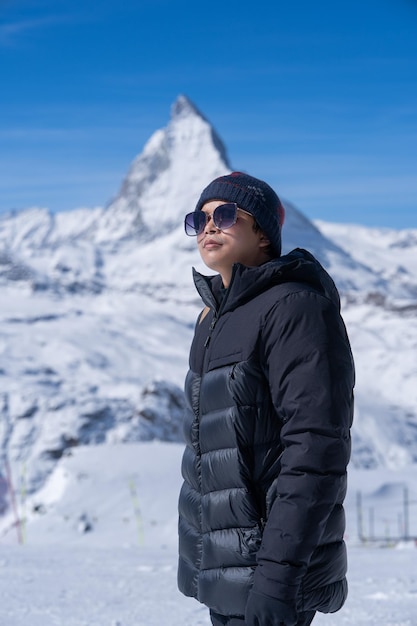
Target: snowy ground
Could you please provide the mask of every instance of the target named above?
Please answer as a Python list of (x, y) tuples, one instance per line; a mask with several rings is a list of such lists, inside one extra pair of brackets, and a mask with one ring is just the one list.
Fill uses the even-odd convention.
[[(21, 530), (21, 542), (12, 518), (4, 519), (0, 528), (0, 625), (9, 626), (209, 626), (207, 610), (194, 601), (183, 597), (176, 589), (176, 503), (180, 481), (179, 470), (182, 446), (174, 444), (150, 443), (76, 448), (73, 455), (62, 459), (44, 490), (33, 498), (24, 498), (24, 492), (16, 487), (18, 510), (28, 518)], [(417, 622), (417, 552), (413, 542), (381, 546), (375, 543), (361, 544), (357, 541), (357, 493), (360, 488), (363, 498), (364, 533), (380, 533), (378, 520), (383, 518), (386, 537), (396, 535), (395, 520), (401, 525), (401, 495), (407, 485), (410, 533), (416, 531), (417, 467), (401, 471), (351, 471), (349, 494), (347, 498), (350, 596), (345, 606), (337, 615), (318, 615), (314, 623), (323, 626), (415, 626)], [(367, 519), (372, 510), (372, 529)]]
[[(50, 548), (29, 545), (21, 548), (10, 546), (3, 547), (0, 559), (0, 624), (10, 626), (205, 626), (210, 624), (206, 609), (197, 603), (181, 596), (176, 587), (176, 558), (173, 550), (162, 551), (149, 548), (69, 548), (65, 546)], [(335, 615), (318, 615), (315, 620), (317, 626), (367, 625), (378, 626), (414, 626), (417, 622), (417, 581), (416, 550), (386, 550), (366, 548), (350, 549), (350, 595), (345, 607)]]

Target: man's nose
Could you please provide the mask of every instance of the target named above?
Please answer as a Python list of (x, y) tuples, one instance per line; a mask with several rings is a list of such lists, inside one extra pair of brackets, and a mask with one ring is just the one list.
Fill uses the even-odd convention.
[(215, 226), (213, 219), (213, 215), (212, 214), (208, 215), (207, 213), (206, 221), (205, 232), (208, 233), (215, 231), (219, 229)]

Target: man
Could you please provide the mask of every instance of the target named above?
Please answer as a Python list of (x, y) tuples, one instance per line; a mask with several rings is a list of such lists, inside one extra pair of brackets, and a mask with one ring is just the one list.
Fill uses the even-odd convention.
[(345, 327), (341, 317), (339, 297), (332, 279), (310, 253), (299, 248), (281, 257), (281, 230), (285, 211), (276, 193), (264, 182), (239, 171), (213, 180), (203, 191), (194, 212), (185, 216), (185, 233), (196, 236), (201, 259), (217, 275), (205, 277), (194, 270), (194, 281), (205, 306), (197, 321), (185, 386), (187, 406), (184, 428), (186, 443), (182, 466), (183, 482), (179, 500), (179, 558), (178, 581), (180, 591), (209, 606), (213, 626), (308, 626), (316, 611), (331, 612), (341, 609), (347, 594), (343, 502), (346, 490), (346, 469), (350, 454), (350, 431), (353, 409), (354, 366)]

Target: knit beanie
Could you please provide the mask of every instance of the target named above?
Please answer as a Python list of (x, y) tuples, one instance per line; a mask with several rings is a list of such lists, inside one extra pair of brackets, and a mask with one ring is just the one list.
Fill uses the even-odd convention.
[(281, 228), (284, 221), (285, 210), (275, 191), (265, 182), (242, 172), (232, 172), (231, 174), (219, 177), (212, 181), (203, 191), (197, 203), (195, 210), (200, 210), (205, 203), (211, 200), (222, 200), (235, 203), (242, 209), (252, 214), (260, 228), (269, 240), (273, 249), (274, 256), (279, 257), (281, 253)]

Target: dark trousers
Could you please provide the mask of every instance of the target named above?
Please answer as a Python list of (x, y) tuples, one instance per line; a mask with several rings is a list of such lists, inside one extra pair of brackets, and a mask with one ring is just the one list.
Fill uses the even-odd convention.
[[(213, 626), (245, 626), (245, 622), (244, 618), (240, 617), (227, 616), (223, 616), (210, 611), (210, 615)], [(315, 615), (315, 611), (306, 611), (298, 614), (298, 620), (296, 626), (309, 626), (313, 620)]]

